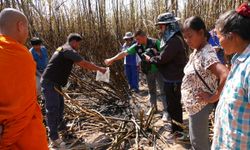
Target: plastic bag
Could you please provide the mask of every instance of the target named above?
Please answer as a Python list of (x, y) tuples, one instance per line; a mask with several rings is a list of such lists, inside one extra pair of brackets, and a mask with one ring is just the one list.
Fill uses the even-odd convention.
[(98, 71), (97, 72), (96, 77), (96, 81), (103, 81), (109, 83), (110, 77), (110, 71), (109, 66), (104, 74), (102, 72)]

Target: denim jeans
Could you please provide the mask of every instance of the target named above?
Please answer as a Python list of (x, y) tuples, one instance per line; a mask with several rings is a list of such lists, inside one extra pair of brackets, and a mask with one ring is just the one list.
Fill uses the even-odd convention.
[(154, 73), (149, 72), (146, 76), (149, 92), (150, 99), (150, 103), (151, 107), (156, 106), (157, 106), (156, 99), (157, 101), (157, 92), (156, 83), (157, 81), (160, 91), (160, 96), (162, 100), (164, 109), (165, 111), (167, 108), (167, 104), (165, 96), (166, 95), (164, 89), (164, 83), (162, 75), (158, 72), (154, 72)]
[(208, 128), (209, 122), (209, 116), (212, 111), (214, 107), (214, 104), (207, 104), (202, 110), (197, 113), (193, 115), (189, 116), (189, 129), (190, 139), (192, 147), (193, 150), (210, 150), (209, 133), (209, 126)]
[(49, 136), (51, 140), (55, 140), (59, 138), (58, 131), (58, 127), (61, 122), (62, 122), (63, 118), (64, 104), (64, 100), (63, 96), (58, 93), (55, 89), (55, 87), (60, 90), (61, 90), (61, 87), (55, 83), (52, 82), (45, 79), (42, 79), (41, 82), (41, 90), (43, 95), (45, 99), (46, 116), (46, 120), (49, 130)]
[(139, 80), (138, 74), (137, 67), (136, 65), (125, 65), (125, 71), (127, 79), (131, 89), (133, 89), (137, 91), (139, 90), (138, 80)]

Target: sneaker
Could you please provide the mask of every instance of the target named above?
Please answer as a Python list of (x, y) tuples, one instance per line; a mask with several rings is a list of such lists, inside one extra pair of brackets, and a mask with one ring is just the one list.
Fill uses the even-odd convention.
[(48, 147), (55, 148), (66, 148), (66, 144), (67, 143), (63, 142), (63, 140), (59, 138), (56, 140), (51, 140), (50, 146)]
[(170, 121), (170, 120), (169, 116), (167, 112), (163, 112), (162, 121), (166, 122)]
[(166, 138), (166, 140), (170, 143), (175, 143), (173, 142), (177, 143), (190, 142), (189, 136), (182, 132), (177, 131), (173, 133), (170, 133)]
[(173, 144), (175, 142), (175, 138), (174, 134), (171, 133), (167, 135), (165, 139), (166, 139), (167, 143)]
[(190, 140), (188, 135), (183, 132), (176, 131), (174, 134), (175, 136), (176, 141), (189, 141)]
[(171, 123), (166, 123), (164, 126), (165, 131), (170, 132), (171, 134), (172, 130), (172, 126)]

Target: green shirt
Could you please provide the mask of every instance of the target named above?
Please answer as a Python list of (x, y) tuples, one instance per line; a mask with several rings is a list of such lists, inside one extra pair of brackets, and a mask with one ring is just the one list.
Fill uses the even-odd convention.
[[(137, 53), (136, 49), (137, 45), (137, 43), (134, 44), (125, 51), (130, 55), (133, 55)], [(150, 71), (152, 73), (159, 71), (158, 70), (157, 66), (155, 64), (151, 64)], [(156, 45), (158, 50), (160, 50), (160, 41), (158, 40), (156, 40)], [(144, 49), (146, 49), (146, 47), (147, 46), (143, 45)]]

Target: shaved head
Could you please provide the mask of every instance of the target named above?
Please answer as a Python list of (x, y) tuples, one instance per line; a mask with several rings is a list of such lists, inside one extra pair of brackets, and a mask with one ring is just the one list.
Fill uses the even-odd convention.
[(26, 17), (21, 11), (11, 8), (4, 8), (0, 13), (0, 34), (3, 34), (9, 36), (14, 39), (18, 41), (19, 43), (23, 44), (25, 43), (28, 36), (28, 21)]

